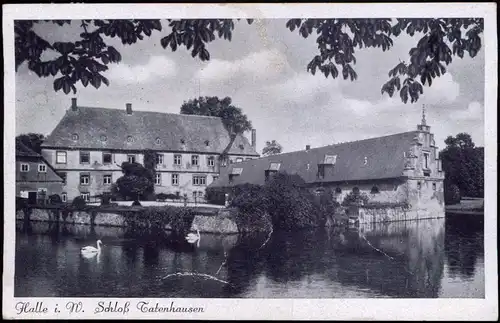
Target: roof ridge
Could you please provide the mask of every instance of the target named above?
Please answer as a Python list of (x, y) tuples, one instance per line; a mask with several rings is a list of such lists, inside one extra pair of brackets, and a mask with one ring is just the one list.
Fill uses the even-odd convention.
[[(261, 157), (258, 159), (272, 159), (273, 157), (280, 156), (297, 153), (302, 152), (307, 152), (312, 150), (316, 150), (323, 149), (329, 147), (334, 147), (342, 145), (371, 140), (389, 137), (416, 132), (418, 132), (418, 130), (411, 130), (413, 131), (408, 131), (394, 134), (368, 138), (340, 143), (311, 148), (308, 150), (297, 150), (284, 153), (267, 156)], [(241, 162), (244, 163), (248, 161), (246, 161)]]
[[(144, 110), (134, 110), (134, 112), (147, 113), (153, 113), (170, 115), (181, 116), (195, 117), (210, 118), (222, 119), (222, 118), (215, 116), (209, 116), (190, 114), (175, 113), (169, 112), (154, 111)], [(126, 110), (125, 109), (111, 108), (100, 107), (82, 106), (79, 105), (78, 108), (88, 109), (105, 110), (121, 111), (126, 112)]]

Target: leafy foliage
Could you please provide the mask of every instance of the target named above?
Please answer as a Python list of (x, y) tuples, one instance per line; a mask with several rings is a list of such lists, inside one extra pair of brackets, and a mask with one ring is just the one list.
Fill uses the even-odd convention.
[(84, 198), (80, 196), (78, 196), (74, 198), (72, 202), (72, 206), (76, 208), (84, 208), (86, 206), (86, 202)]
[(210, 204), (221, 205), (225, 205), (225, 194), (229, 192), (226, 188), (220, 187), (207, 187), (205, 191), (205, 200)]
[(445, 181), (448, 185), (455, 184), (459, 189), (461, 195), (469, 197), (484, 197), (484, 147), (476, 147), (470, 135), (466, 133), (459, 133), (454, 137), (450, 136), (446, 138), (445, 142), (447, 147), (441, 151), (440, 156), (445, 174)]
[(236, 136), (252, 129), (252, 125), (247, 116), (243, 113), (241, 109), (233, 105), (230, 97), (226, 97), (221, 100), (216, 96), (212, 97), (201, 97), (193, 99), (183, 103), (180, 110), (180, 114), (193, 115), (213, 116), (221, 118), (225, 128), (228, 132), (230, 136), (230, 141), (221, 154), (220, 159), (226, 158), (228, 153), (232, 146), (236, 138)]
[(35, 152), (41, 154), (41, 146), (45, 138), (43, 134), (31, 133), (27, 133), (29, 134), (22, 134), (17, 136), (15, 140), (18, 140), (27, 147), (34, 151)]
[(273, 141), (266, 141), (266, 144), (262, 151), (262, 155), (265, 156), (267, 156), (279, 154), (281, 153), (283, 149), (281, 145), (275, 140), (271, 140)]
[(49, 196), (49, 203), (52, 204), (61, 204), (62, 202), (62, 201), (61, 197), (57, 194), (53, 194)]
[(361, 205), (367, 204), (369, 202), (369, 198), (367, 194), (359, 191), (360, 190), (353, 190), (347, 194), (342, 202), (342, 206)]
[(460, 190), (458, 186), (454, 184), (450, 184), (449, 182), (445, 182), (444, 188), (444, 192), (445, 204), (447, 205), (451, 205), (460, 203), (461, 197)]
[[(162, 21), (153, 19), (143, 20), (105, 20), (95, 19), (78, 21), (64, 20), (34, 21), (20, 20), (14, 21), (16, 70), (23, 62), (28, 62), (28, 68), (33, 71), (40, 77), (57, 77), (54, 82), (55, 91), (63, 90), (64, 93), (76, 92), (76, 86), (80, 81), (85, 88), (89, 83), (97, 89), (103, 84), (109, 85), (109, 81), (101, 74), (108, 70), (108, 65), (121, 62), (121, 55), (114, 47), (107, 45), (105, 39), (118, 37), (126, 45), (132, 45), (157, 31), (162, 32), (166, 24), (171, 31), (159, 41), (162, 47), (174, 51), (181, 47), (187, 49), (193, 58), (197, 57), (203, 61), (210, 60), (210, 54), (207, 45), (218, 38), (231, 41), (235, 23), (233, 19), (169, 19)], [(466, 52), (471, 57), (475, 57), (483, 45), (480, 36), (483, 32), (485, 22), (480, 18), (399, 18), (395, 20), (384, 18), (380, 19), (291, 19), (286, 22), (286, 28), (293, 32), (297, 31), (304, 39), (315, 34), (319, 52), (307, 65), (307, 70), (314, 75), (318, 69), (325, 77), (337, 78), (341, 74), (343, 79), (357, 80), (357, 74), (353, 67), (356, 63), (355, 50), (365, 48), (379, 48), (385, 51), (392, 49), (394, 39), (405, 33), (412, 37), (416, 35), (421, 36), (416, 45), (409, 52), (409, 61), (402, 61), (389, 71), (389, 79), (382, 87), (381, 92), (392, 96), (398, 91), (403, 102), (416, 102), (423, 91), (423, 85), (432, 86), (432, 80), (446, 73), (446, 68), (456, 56), (463, 58)], [(61, 27), (75, 22), (79, 23), (82, 28), (80, 39), (74, 42), (56, 42), (51, 44), (34, 31), (35, 25), (41, 23), (54, 23)], [(47, 51), (57, 52), (57, 57), (51, 60), (42, 61), (42, 54)], [(249, 24), (253, 20), (247, 19)]]
[(121, 165), (123, 176), (117, 179), (115, 188), (115, 192), (124, 198), (132, 198), (136, 201), (145, 196), (149, 192), (154, 191), (154, 183), (152, 179), (153, 177), (150, 170), (144, 167), (138, 163), (133, 163), (125, 162)]

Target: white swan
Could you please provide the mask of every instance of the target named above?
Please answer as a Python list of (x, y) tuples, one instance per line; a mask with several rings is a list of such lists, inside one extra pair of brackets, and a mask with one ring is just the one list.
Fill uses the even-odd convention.
[(97, 240), (97, 248), (96, 248), (92, 246), (88, 246), (81, 248), (81, 251), (82, 255), (95, 255), (99, 253), (100, 254), (102, 241), (101, 240)]
[(199, 231), (197, 227), (198, 226), (193, 226), (193, 230), (194, 228), (197, 232), (196, 234), (192, 233), (188, 233), (186, 237), (184, 238), (186, 239), (188, 243), (193, 243), (197, 242), (197, 246), (199, 247), (200, 240), (201, 236)]

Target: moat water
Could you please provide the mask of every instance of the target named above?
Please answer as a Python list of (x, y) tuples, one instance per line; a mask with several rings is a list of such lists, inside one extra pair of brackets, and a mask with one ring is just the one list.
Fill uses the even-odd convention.
[[(215, 298), (230, 297), (243, 298), (484, 298), (485, 290), (484, 255), (484, 229), (481, 219), (448, 217), (439, 219), (388, 223), (355, 228), (306, 230), (293, 232), (275, 232), (270, 235), (228, 236), (201, 234), (200, 245), (196, 246), (170, 236), (130, 233), (121, 228), (55, 224), (34, 221), (29, 225), (17, 222), (15, 270), (15, 297), (149, 297), (153, 298), (172, 297)], [(100, 238), (104, 244), (100, 255), (88, 259), (81, 256), (80, 247), (94, 244)]]

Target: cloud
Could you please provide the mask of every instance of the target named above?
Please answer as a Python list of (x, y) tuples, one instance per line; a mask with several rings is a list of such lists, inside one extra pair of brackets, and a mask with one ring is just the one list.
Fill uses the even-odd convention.
[(453, 102), (457, 99), (460, 94), (460, 84), (454, 80), (452, 75), (449, 71), (443, 75), (434, 79), (431, 86), (429, 87), (425, 84), (424, 89), (423, 98), (431, 102), (443, 101), (448, 102)]
[(451, 113), (451, 117), (456, 120), (480, 120), (483, 118), (483, 114), (484, 108), (480, 103), (475, 101), (470, 103), (469, 104), (466, 110), (461, 110)]
[(113, 82), (118, 82), (128, 84), (145, 83), (153, 81), (159, 78), (171, 78), (177, 74), (177, 67), (175, 62), (164, 56), (151, 56), (149, 60), (146, 64), (138, 65), (130, 65), (120, 64), (109, 69), (109, 79)]
[(237, 60), (232, 61), (217, 59), (212, 59), (197, 73), (197, 77), (204, 81), (225, 81), (231, 79), (251, 78), (255, 81), (264, 80), (273, 80), (286, 72), (289, 66), (285, 55), (276, 49), (271, 49), (252, 53)]

